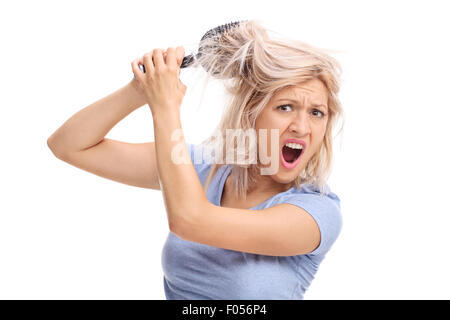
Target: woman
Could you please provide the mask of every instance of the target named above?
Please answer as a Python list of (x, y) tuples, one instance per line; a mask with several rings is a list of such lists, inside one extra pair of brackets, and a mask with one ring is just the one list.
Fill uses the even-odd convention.
[[(179, 79), (180, 67), (185, 52), (182, 47), (154, 50), (131, 63), (135, 78), (124, 87), (80, 111), (63, 124), (48, 140), (48, 145), (58, 158), (97, 175), (134, 186), (162, 190), (170, 231), (163, 250), (164, 287), (167, 299), (302, 299), (320, 264), (341, 231), (340, 199), (326, 185), (332, 158), (332, 129), (342, 110), (337, 95), (339, 88), (339, 63), (323, 51), (297, 41), (271, 39), (264, 28), (257, 21), (247, 21), (215, 43), (211, 42), (194, 66), (205, 66), (209, 73), (223, 80), (232, 99), (214, 135), (197, 146), (185, 142), (180, 121), (180, 107), (187, 88)], [(147, 103), (152, 111), (155, 142), (132, 144), (103, 138), (113, 126), (131, 112)], [(145, 65), (145, 74), (140, 70), (138, 64)]]

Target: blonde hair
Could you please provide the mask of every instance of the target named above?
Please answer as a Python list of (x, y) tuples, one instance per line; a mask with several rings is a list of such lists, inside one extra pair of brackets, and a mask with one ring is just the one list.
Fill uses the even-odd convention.
[[(295, 185), (300, 189), (303, 184), (311, 184), (323, 195), (328, 193), (326, 183), (331, 172), (333, 154), (332, 131), (338, 119), (343, 116), (343, 110), (337, 95), (339, 91), (341, 67), (337, 60), (325, 53), (330, 50), (316, 48), (300, 41), (282, 38), (269, 38), (268, 32), (257, 19), (242, 23), (220, 38), (210, 38), (201, 41), (198, 59), (194, 63), (194, 67), (203, 66), (208, 72), (208, 79), (212, 76), (223, 81), (227, 92), (231, 98), (216, 129), (222, 137), (219, 147), (216, 134), (209, 137), (200, 144), (214, 148), (223, 148), (223, 154), (236, 151), (234, 139), (224, 144), (227, 129), (239, 129), (246, 130), (254, 128), (257, 117), (277, 91), (290, 86), (294, 86), (312, 79), (320, 79), (328, 90), (328, 121), (323, 142), (317, 153), (312, 156), (305, 168), (295, 180)], [(236, 196), (246, 198), (247, 191), (254, 187), (255, 178), (258, 174), (258, 164), (244, 164), (238, 162), (231, 164), (231, 183)], [(226, 164), (214, 162), (203, 187), (206, 193), (213, 176), (219, 168)], [(256, 145), (250, 145), (245, 152), (245, 159), (255, 151)]]

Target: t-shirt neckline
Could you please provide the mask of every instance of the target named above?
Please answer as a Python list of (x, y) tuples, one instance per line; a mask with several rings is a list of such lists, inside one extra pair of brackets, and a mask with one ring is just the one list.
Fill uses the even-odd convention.
[[(223, 174), (219, 176), (218, 172), (217, 175), (219, 179), (219, 187), (218, 200), (217, 202), (220, 207), (223, 194), (224, 188), (225, 183), (228, 177), (231, 173), (231, 165), (225, 165), (225, 169), (223, 170)], [(274, 198), (283, 194), (290, 192), (296, 186), (293, 186), (287, 190), (280, 193), (278, 193), (272, 196), (264, 201), (253, 207), (246, 209), (247, 210), (254, 210), (254, 209), (263, 205)]]

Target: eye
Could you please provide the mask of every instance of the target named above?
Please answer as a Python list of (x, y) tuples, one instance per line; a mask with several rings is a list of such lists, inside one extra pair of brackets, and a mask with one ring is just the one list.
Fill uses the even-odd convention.
[(325, 115), (325, 113), (317, 109), (315, 109), (314, 108), (313, 113), (315, 112), (319, 112), (320, 114), (319, 118), (323, 118)]
[(292, 109), (292, 106), (288, 104), (286, 105), (282, 105), (277, 107), (278, 110), (282, 110), (280, 108), (288, 107)]

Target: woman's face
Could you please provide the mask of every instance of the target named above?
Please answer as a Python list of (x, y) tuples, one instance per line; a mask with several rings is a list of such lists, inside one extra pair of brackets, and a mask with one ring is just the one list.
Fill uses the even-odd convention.
[[(319, 79), (314, 79), (300, 85), (284, 88), (275, 94), (256, 120), (255, 126), (258, 144), (258, 164), (266, 171), (259, 174), (269, 176), (279, 184), (291, 184), (306, 166), (311, 157), (321, 148), (327, 125), (328, 117), (328, 92), (324, 84)], [(266, 144), (261, 138), (262, 129), (266, 129)], [(277, 136), (271, 136), (271, 129), (279, 129)], [(289, 144), (290, 148), (286, 145), (288, 139), (293, 139), (294, 144)], [(301, 153), (299, 147), (304, 143)], [(268, 155), (265, 161), (264, 155)]]

